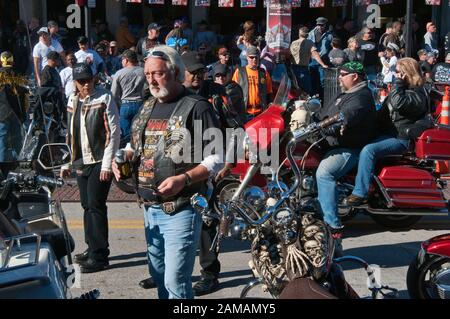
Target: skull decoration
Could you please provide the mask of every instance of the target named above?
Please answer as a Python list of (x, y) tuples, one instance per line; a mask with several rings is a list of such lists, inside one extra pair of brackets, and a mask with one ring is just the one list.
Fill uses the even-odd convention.
[(307, 226), (304, 231), (304, 237), (307, 239), (312, 239), (317, 233), (321, 231), (319, 226), (315, 225), (310, 225), (312, 226)]
[(325, 259), (323, 253), (321, 243), (315, 240), (310, 240), (304, 243), (304, 250), (306, 254), (309, 258), (312, 264), (316, 267), (321, 267)]
[(302, 216), (301, 223), (303, 227), (306, 227), (313, 224), (316, 221), (313, 215), (309, 214), (304, 214), (306, 215)]

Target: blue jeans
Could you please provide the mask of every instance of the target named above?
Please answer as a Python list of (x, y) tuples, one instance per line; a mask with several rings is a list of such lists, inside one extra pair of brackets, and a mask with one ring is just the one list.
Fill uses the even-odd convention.
[(336, 181), (349, 172), (357, 163), (358, 159), (359, 149), (351, 149), (340, 148), (329, 151), (321, 162), (317, 170), (316, 175), (318, 191), (318, 198), (322, 209), (324, 220), (331, 228), (338, 228), (343, 227), (338, 216), (338, 193), (336, 183)]
[(17, 160), (21, 150), (23, 140), (22, 131), (22, 126), (19, 120), (15, 117), (16, 116), (12, 114), (3, 121), (0, 122), (0, 162), (11, 162)]
[(303, 90), (309, 95), (313, 94), (312, 93), (312, 83), (310, 71), (308, 66), (304, 66), (294, 65), (292, 67), (297, 80), (298, 84), (302, 90)]
[(143, 103), (141, 100), (137, 102), (126, 102), (121, 104), (120, 111), (120, 117), (121, 139), (121, 145), (124, 145), (130, 141), (130, 136), (131, 124), (133, 119), (138, 112)]
[(144, 214), (145, 220), (145, 232), (147, 243), (147, 250), (149, 265), (149, 270), (158, 288), (158, 294), (160, 299), (193, 299), (192, 281), (191, 278), (194, 266), (196, 252), (199, 241), (202, 223), (202, 217), (190, 206), (186, 206), (176, 214), (172, 215), (168, 215), (161, 210), (160, 206), (146, 206)]
[(408, 140), (399, 139), (388, 136), (383, 136), (378, 138), (372, 143), (367, 145), (362, 149), (358, 166), (358, 172), (355, 181), (355, 187), (352, 194), (361, 198), (366, 198), (368, 195), (370, 185), (377, 159), (381, 158), (388, 155), (400, 155), (408, 150), (410, 141)]

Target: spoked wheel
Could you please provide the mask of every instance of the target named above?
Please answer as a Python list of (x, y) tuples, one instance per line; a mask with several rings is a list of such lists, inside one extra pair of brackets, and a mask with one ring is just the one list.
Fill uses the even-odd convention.
[(450, 298), (450, 258), (437, 256), (431, 258), (421, 266), (418, 265), (418, 258), (415, 258), (408, 268), (407, 277), (407, 286), (411, 299), (445, 299)]
[(212, 198), (213, 203), (212, 204), (215, 213), (217, 213), (220, 217), (221, 211), (218, 203), (224, 204), (229, 201), (230, 201), (234, 194), (240, 186), (240, 181), (233, 179), (227, 179), (220, 181), (216, 186)]
[(392, 229), (397, 229), (408, 228), (419, 221), (422, 217), (422, 216), (399, 215), (378, 215), (370, 214), (371, 218), (377, 223), (385, 227)]

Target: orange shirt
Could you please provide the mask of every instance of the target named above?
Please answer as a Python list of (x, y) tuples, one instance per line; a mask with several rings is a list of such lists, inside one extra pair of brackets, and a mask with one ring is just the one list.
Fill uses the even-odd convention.
[[(246, 65), (246, 70), (248, 78), (248, 84), (249, 86), (248, 91), (247, 113), (252, 114), (257, 114), (262, 111), (261, 107), (261, 103), (258, 84), (260, 80), (258, 74), (258, 70), (254, 70), (247, 66)], [(270, 76), (267, 71), (265, 71), (267, 91), (267, 95), (272, 93), (272, 82)], [(240, 70), (236, 69), (232, 80), (238, 84), (239, 71)]]

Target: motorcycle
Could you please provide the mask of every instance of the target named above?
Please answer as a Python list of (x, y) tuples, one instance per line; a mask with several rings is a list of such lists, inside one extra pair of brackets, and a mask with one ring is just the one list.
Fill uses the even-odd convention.
[(446, 234), (434, 237), (422, 243), (421, 248), (417, 255), (411, 263), (408, 269), (407, 276), (407, 286), (410, 297), (414, 299), (450, 299), (450, 234)]
[[(370, 191), (367, 205), (356, 207), (349, 207), (344, 204), (344, 199), (353, 192), (356, 169), (338, 180), (339, 208), (339, 215), (343, 221), (349, 220), (359, 213), (366, 213), (379, 224), (389, 228), (404, 228), (409, 227), (418, 221), (423, 216), (448, 216), (449, 201), (444, 198), (442, 190), (446, 187), (446, 182), (435, 170), (435, 160), (450, 160), (450, 128), (442, 125), (436, 125), (424, 131), (414, 142), (415, 150), (401, 156), (389, 156), (378, 161)], [(274, 102), (267, 110), (247, 123), (244, 128), (246, 132), (272, 129), (280, 133), (280, 149), (272, 148), (271, 140), (274, 136), (262, 137), (256, 135), (247, 137), (244, 143), (246, 148), (252, 139), (260, 146), (273, 152), (279, 152), (279, 159), (283, 161), (287, 158), (283, 154), (285, 137), (291, 133), (291, 128), (297, 128), (308, 123), (307, 118), (320, 108), (320, 103), (315, 99), (300, 101), (288, 101), (289, 81), (285, 81)], [(294, 154), (297, 163), (302, 171), (301, 187), (297, 190), (299, 201), (303, 203), (308, 202), (312, 205), (317, 197), (317, 190), (315, 174), (325, 151), (319, 147), (319, 140), (308, 139), (297, 145)], [(212, 198), (214, 210), (220, 214), (219, 204), (229, 200), (247, 177), (250, 170), (254, 170), (249, 182), (252, 186), (261, 187), (270, 187), (270, 177), (262, 176), (248, 160), (243, 163), (237, 163), (231, 174), (217, 184)], [(279, 167), (279, 173), (284, 183), (288, 182), (293, 179), (291, 165), (287, 164)], [(294, 105), (298, 103), (304, 106), (302, 112), (308, 115), (301, 117), (303, 122), (296, 120), (296, 114), (299, 110)]]
[[(316, 210), (312, 210), (297, 200), (297, 190), (301, 187), (302, 173), (294, 157), (296, 145), (313, 136), (330, 134), (328, 132), (338, 130), (345, 119), (341, 113), (320, 123), (313, 123), (304, 128), (292, 131), (287, 138), (285, 150), (287, 158), (295, 177), (290, 187), (280, 181), (277, 173), (269, 185), (263, 189), (255, 186), (248, 187), (251, 180), (261, 166), (260, 160), (252, 165), (241, 184), (230, 200), (220, 205), (220, 213), (211, 210), (205, 197), (197, 194), (191, 198), (191, 205), (206, 218), (220, 219), (217, 235), (210, 249), (218, 251), (222, 240), (227, 236), (251, 241), (251, 260), (249, 264), (255, 278), (242, 291), (241, 298), (246, 298), (251, 290), (260, 285), (274, 298), (302, 298), (303, 294), (299, 292), (298, 286), (307, 291), (308, 298), (336, 298), (349, 299), (360, 298), (346, 281), (340, 264), (349, 261), (358, 263), (366, 269), (369, 279), (375, 271), (363, 260), (353, 256), (346, 256), (334, 259), (335, 243), (329, 228), (322, 220)], [(373, 299), (380, 295), (388, 296), (387, 290), (396, 293), (395, 289), (377, 283), (370, 286)]]
[[(68, 230), (64, 213), (59, 201), (53, 200), (51, 196), (54, 189), (63, 185), (63, 181), (52, 177), (40, 175), (32, 166), (29, 160), (23, 160), (17, 162), (17, 168), (9, 172), (7, 177), (0, 184), (0, 298), (23, 299), (62, 299), (71, 298), (70, 288), (76, 276), (72, 263), (71, 254), (74, 248), (74, 242)], [(36, 160), (42, 170), (48, 172), (71, 162), (71, 155), (69, 147), (65, 144), (46, 144), (41, 148)], [(82, 299), (95, 299), (98, 295), (98, 291), (93, 291), (81, 296)]]

